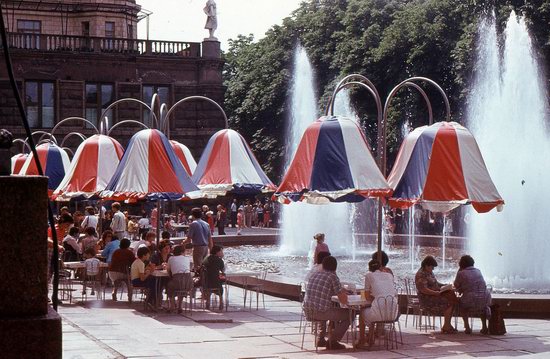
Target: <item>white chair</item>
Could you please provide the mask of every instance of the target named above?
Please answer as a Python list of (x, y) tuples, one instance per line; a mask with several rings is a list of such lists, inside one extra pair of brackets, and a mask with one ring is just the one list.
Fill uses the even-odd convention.
[(243, 283), (244, 297), (244, 307), (246, 310), (246, 306), (247, 294), (249, 298), (249, 306), (251, 310), (252, 304), (252, 292), (256, 292), (256, 310), (260, 309), (259, 308), (259, 295), (262, 294), (262, 299), (263, 309), (265, 309), (265, 282), (267, 275), (267, 270), (263, 270), (257, 278), (253, 278), (253, 283), (247, 283), (250, 278), (245, 282)]
[[(381, 337), (383, 339), (386, 349), (398, 349), (398, 343), (403, 344), (402, 334), (399, 321), (400, 314), (399, 311), (398, 300), (396, 296), (389, 296), (376, 298), (371, 309), (377, 317), (382, 319), (372, 322), (369, 329), (369, 343), (374, 343), (378, 338), (378, 345), (381, 346), (380, 339)], [(399, 332), (399, 341), (396, 328), (396, 322), (397, 324), (397, 328)], [(379, 332), (384, 334), (381, 336), (377, 335)]]

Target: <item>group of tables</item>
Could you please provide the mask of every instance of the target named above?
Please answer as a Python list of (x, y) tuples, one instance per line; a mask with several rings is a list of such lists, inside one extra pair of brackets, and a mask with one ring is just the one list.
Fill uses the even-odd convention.
[[(258, 278), (260, 273), (255, 271), (245, 270), (231, 270), (224, 273), (226, 278), (225, 287), (225, 308), (227, 312), (229, 305), (229, 287), (228, 283), (231, 278), (243, 277), (243, 285), (246, 286), (249, 278)], [(157, 269), (150, 274), (158, 280), (156, 280), (157, 292), (161, 293), (162, 279), (171, 277), (166, 269)], [(64, 268), (77, 271), (75, 270), (85, 269), (85, 261), (76, 261), (74, 262), (64, 262)], [(100, 270), (107, 272), (104, 270), (109, 268), (109, 264), (105, 262), (100, 262)], [(83, 286), (85, 285), (83, 282)], [(158, 302), (157, 305), (158, 308)]]

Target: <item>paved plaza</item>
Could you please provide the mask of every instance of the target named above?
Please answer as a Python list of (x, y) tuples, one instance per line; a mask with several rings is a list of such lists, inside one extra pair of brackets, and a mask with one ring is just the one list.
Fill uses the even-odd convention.
[[(413, 328), (409, 319), (408, 328), (404, 326), (405, 317), (401, 318), (404, 345), (392, 350), (374, 347), (371, 351), (354, 351), (349, 343), (346, 351), (327, 351), (322, 348), (316, 354), (312, 335), (306, 333), (304, 350), (301, 349), (300, 320), (300, 303), (266, 295), (266, 309), (255, 310), (255, 302), (252, 311), (243, 309), (242, 289), (230, 286), (230, 307), (228, 312), (210, 312), (197, 309), (191, 315), (143, 312), (141, 303), (137, 302), (131, 306), (125, 301), (119, 302), (92, 300), (83, 303), (76, 297), (77, 304), (66, 302), (58, 308), (63, 320), (63, 358), (193, 358), (197, 359), (214, 358), (224, 359), (237, 358), (305, 358), (320, 355), (329, 358), (428, 358), (450, 357), (455, 358), (480, 357), (495, 358), (528, 356), (538, 358), (550, 358), (550, 321), (511, 319), (506, 320), (508, 333), (504, 336), (483, 336), (479, 334), (467, 335), (463, 334), (447, 335), (431, 332), (426, 333)], [(474, 323), (474, 331), (478, 332), (480, 324), (478, 320)]]

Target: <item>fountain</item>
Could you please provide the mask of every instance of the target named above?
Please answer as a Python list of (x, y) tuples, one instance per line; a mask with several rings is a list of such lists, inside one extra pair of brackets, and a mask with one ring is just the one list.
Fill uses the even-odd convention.
[[(344, 224), (349, 223), (348, 205), (344, 203), (337, 203), (326, 205), (314, 205), (300, 202), (282, 206), (282, 216), (283, 224), (280, 251), (281, 255), (307, 255), (314, 233), (323, 232), (326, 236), (326, 242), (333, 254), (349, 254), (351, 246), (351, 233), (350, 226)], [(291, 110), (290, 125), (288, 126), (287, 139), (286, 167), (288, 167), (303, 133), (309, 124), (318, 119), (317, 102), (314, 88), (314, 73), (304, 47), (298, 46), (295, 51), (294, 58), (294, 69), (291, 93)]]
[(550, 262), (546, 259), (550, 249), (550, 243), (546, 238), (549, 228), (545, 212), (539, 206), (546, 203), (550, 193), (545, 190), (550, 173), (550, 168), (547, 164), (550, 153), (550, 145), (547, 129), (547, 94), (544, 88), (544, 79), (537, 63), (536, 54), (524, 19), (512, 12), (506, 24), (504, 49), (501, 63), (499, 52), (494, 15), (481, 23), (479, 30), (480, 40), (477, 59), (477, 72), (468, 110), (469, 125), (478, 142), (488, 168), (506, 204), (503, 213), (492, 213), (471, 216), (469, 228), (470, 246), (477, 265), (482, 271), (488, 281), (498, 288), (516, 291), (533, 291), (550, 285)]

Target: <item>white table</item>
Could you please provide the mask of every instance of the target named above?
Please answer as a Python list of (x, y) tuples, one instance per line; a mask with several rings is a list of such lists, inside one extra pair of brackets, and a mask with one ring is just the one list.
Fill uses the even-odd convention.
[(360, 295), (348, 295), (348, 303), (343, 305), (339, 300), (337, 295), (331, 297), (331, 301), (339, 304), (341, 308), (347, 308), (349, 312), (349, 316), (352, 335), (352, 340), (355, 344), (356, 330), (354, 324), (356, 312), (360, 314), (360, 336), (363, 337), (364, 335), (364, 325), (363, 320), (361, 314), (361, 310), (367, 308), (371, 306), (371, 301), (364, 298)]
[[(64, 268), (69, 269), (81, 269), (85, 268), (85, 263), (83, 260), (82, 262), (78, 261), (79, 262), (64, 262), (63, 264)], [(105, 262), (100, 262), (100, 268), (108, 268), (109, 266), (109, 264)]]

